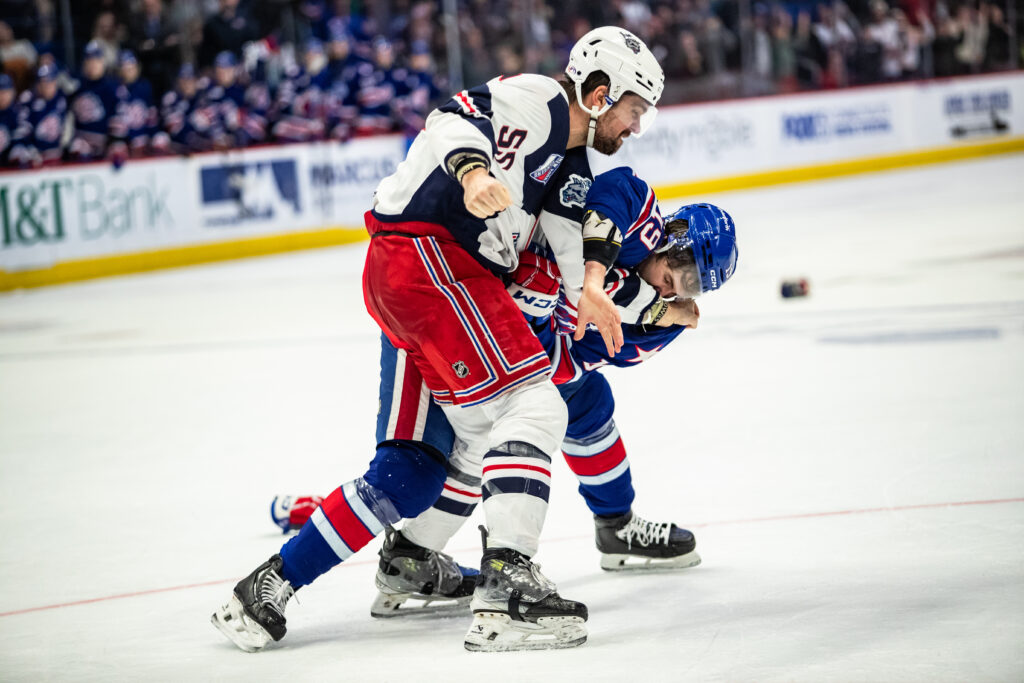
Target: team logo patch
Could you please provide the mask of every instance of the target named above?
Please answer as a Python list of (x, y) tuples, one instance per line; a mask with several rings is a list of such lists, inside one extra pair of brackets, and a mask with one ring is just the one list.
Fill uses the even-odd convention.
[(463, 378), (467, 376), (470, 372), (469, 368), (464, 362), (460, 360), (451, 365), (456, 374), (458, 378)]
[(586, 197), (592, 183), (592, 180), (576, 174), (571, 174), (568, 181), (563, 186), (560, 191), (560, 203), (567, 208), (571, 208), (575, 206), (582, 208), (585, 206)]
[(553, 175), (563, 161), (564, 157), (558, 154), (551, 154), (544, 163), (530, 174), (533, 179), (545, 185)]
[(641, 44), (636, 37), (629, 33), (625, 32), (621, 32), (626, 46), (635, 54), (639, 54), (641, 49)]

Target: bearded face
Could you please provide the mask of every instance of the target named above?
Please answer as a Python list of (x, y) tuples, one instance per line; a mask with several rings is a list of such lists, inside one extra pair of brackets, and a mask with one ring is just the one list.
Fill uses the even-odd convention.
[(617, 152), (621, 147), (624, 140), (632, 134), (641, 132), (640, 121), (649, 106), (641, 97), (631, 93), (627, 93), (607, 111), (599, 117), (596, 127), (593, 148), (602, 154), (611, 155)]

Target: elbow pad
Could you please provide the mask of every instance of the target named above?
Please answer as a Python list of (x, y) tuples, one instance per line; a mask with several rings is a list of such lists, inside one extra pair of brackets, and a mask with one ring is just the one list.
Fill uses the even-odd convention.
[(485, 154), (472, 150), (459, 150), (450, 154), (445, 161), (445, 166), (447, 171), (451, 177), (461, 184), (463, 176), (470, 171), (479, 168), (490, 169), (490, 163), (489, 159)]
[(621, 249), (622, 233), (612, 220), (608, 219), (598, 211), (588, 210), (584, 218), (582, 234), (583, 238), (583, 253), (584, 261), (597, 261), (609, 269), (613, 265)]

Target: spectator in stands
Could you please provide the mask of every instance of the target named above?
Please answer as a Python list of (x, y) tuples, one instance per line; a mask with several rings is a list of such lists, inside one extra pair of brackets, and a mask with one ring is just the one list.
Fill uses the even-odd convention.
[(864, 33), (865, 39), (873, 44), (880, 58), (878, 75), (881, 79), (889, 81), (897, 80), (902, 77), (905, 46), (903, 42), (899, 23), (891, 14), (885, 0), (873, 0), (871, 6), (872, 20), (865, 26)]
[(893, 14), (898, 23), (903, 49), (901, 60), (902, 76), (907, 79), (920, 78), (929, 75), (923, 70), (922, 62), (925, 48), (930, 46), (935, 36), (935, 32), (926, 12), (922, 9), (918, 13), (918, 26), (911, 23), (906, 15), (902, 10), (896, 9)]
[(105, 57), (103, 48), (97, 41), (90, 41), (85, 48), (79, 85), (71, 97), (70, 108), (74, 118), (74, 134), (69, 145), (69, 151), (73, 158), (80, 160), (93, 160), (103, 158), (107, 152), (111, 126), (117, 107), (116, 82), (106, 75)]
[(704, 72), (703, 58), (695, 34), (687, 29), (679, 33), (676, 49), (670, 52), (670, 61), (666, 69), (666, 74), (678, 79), (686, 79), (701, 76)]
[(771, 39), (773, 74), (775, 80), (780, 90), (784, 92), (796, 91), (797, 85), (796, 75), (797, 71), (797, 52), (793, 34), (793, 19), (789, 12), (780, 6), (776, 6), (772, 12), (771, 21)]
[(36, 68), (36, 60), (38, 56), (36, 49), (28, 40), (15, 38), (14, 33), (6, 22), (0, 22), (0, 66), (5, 74), (10, 76), (18, 90), (25, 90), (32, 82), (32, 74)]
[(111, 126), (111, 135), (117, 142), (118, 148), (125, 147), (124, 153), (132, 157), (144, 156), (147, 151), (152, 137), (156, 130), (157, 116), (151, 84), (141, 77), (141, 69), (138, 61), (133, 53), (127, 50), (122, 52), (119, 62), (120, 83), (116, 91), (117, 99), (116, 114)]
[(857, 46), (856, 36), (847, 22), (839, 18), (831, 5), (819, 4), (817, 8), (819, 20), (811, 28), (819, 48), (819, 64), (822, 69), (821, 87), (829, 88), (841, 87), (848, 84), (847, 60), (851, 58)]
[(142, 77), (149, 81), (156, 93), (162, 93), (173, 87), (174, 76), (180, 62), (181, 37), (166, 10), (162, 0), (142, 0), (141, 10), (133, 15), (130, 27), (130, 39), (141, 66)]
[(985, 52), (988, 36), (988, 21), (978, 8), (970, 4), (965, 4), (960, 6), (957, 16), (957, 20), (962, 30), (962, 37), (955, 51), (959, 73), (975, 73), (980, 71), (985, 56)]
[(1004, 70), (1011, 66), (1011, 51), (1013, 47), (1013, 32), (1004, 15), (1003, 10), (997, 3), (987, 3), (984, 7), (984, 13), (988, 19), (988, 30), (983, 65), (986, 71)]
[(19, 112), (17, 100), (17, 92), (12, 78), (7, 73), (0, 73), (0, 166), (8, 166), (10, 153), (18, 127), (18, 120)]
[(59, 164), (63, 155), (63, 137), (68, 117), (67, 100), (57, 86), (58, 69), (52, 64), (44, 64), (37, 69), (35, 89), (24, 91), (19, 99), (19, 115), (18, 126), (10, 156), (11, 161), (23, 167), (34, 167)]
[(200, 56), (200, 66), (207, 66), (212, 64), (217, 55), (225, 51), (232, 53), (237, 59), (241, 59), (244, 43), (257, 40), (261, 37), (257, 25), (247, 12), (239, 7), (239, 0), (219, 0), (219, 11), (207, 20), (203, 27), (203, 35)]
[(10, 25), (4, 21), (0, 21), (0, 64), (3, 70), (13, 81), (18, 90), (22, 90), (28, 87), (31, 81), (33, 71), (36, 67), (37, 57), (37, 52), (30, 41), (16, 38)]
[(105, 71), (112, 73), (116, 70), (120, 51), (119, 29), (116, 16), (113, 11), (102, 11), (96, 16), (90, 43), (101, 48)]

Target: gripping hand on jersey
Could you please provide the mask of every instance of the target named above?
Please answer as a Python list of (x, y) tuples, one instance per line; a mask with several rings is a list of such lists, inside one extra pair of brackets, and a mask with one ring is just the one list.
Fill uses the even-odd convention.
[(621, 316), (613, 301), (604, 290), (604, 279), (607, 269), (603, 264), (595, 261), (587, 261), (582, 292), (578, 307), (577, 328), (573, 338), (578, 341), (583, 338), (588, 324), (593, 323), (604, 340), (608, 354), (613, 357), (623, 346), (623, 335), (621, 325)]
[(467, 209), (471, 214), (479, 218), (486, 218), (502, 211), (511, 205), (511, 199), (508, 189), (488, 173), (486, 168), (481, 167), (468, 171), (462, 176), (461, 181), (464, 191), (464, 202)]
[(700, 315), (700, 311), (693, 298), (675, 300), (667, 303), (667, 308), (663, 317), (654, 324), (659, 326), (684, 325), (692, 329), (697, 328)]

